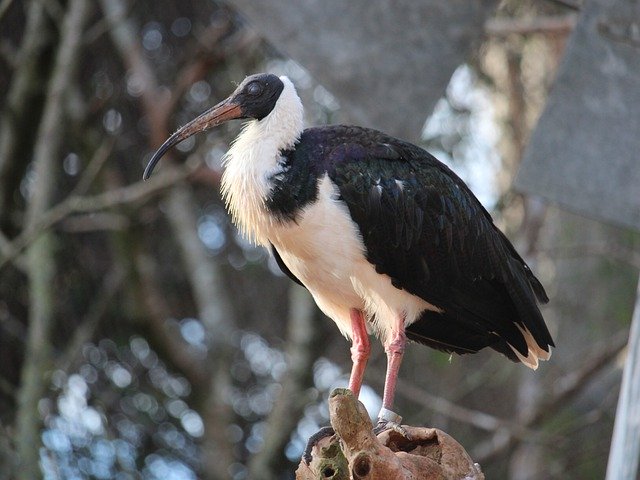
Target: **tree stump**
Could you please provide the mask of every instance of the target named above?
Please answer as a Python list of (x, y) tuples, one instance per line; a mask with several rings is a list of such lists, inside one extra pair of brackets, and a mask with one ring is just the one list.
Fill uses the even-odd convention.
[(390, 480), (485, 480), (480, 467), (474, 463), (462, 446), (447, 434), (439, 429), (403, 426), (409, 438), (393, 430), (387, 430), (376, 436), (373, 432), (373, 427), (365, 408), (348, 389), (336, 389), (330, 394), (329, 403), (331, 424), (337, 434), (323, 438), (312, 449), (312, 461), (308, 464), (302, 459), (296, 472), (296, 480)]

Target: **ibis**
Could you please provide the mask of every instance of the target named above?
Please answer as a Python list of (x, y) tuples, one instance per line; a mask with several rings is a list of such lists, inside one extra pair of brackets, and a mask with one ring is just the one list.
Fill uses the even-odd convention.
[(380, 338), (387, 356), (387, 367), (379, 425), (398, 425), (402, 418), (393, 411), (394, 394), (403, 353), (409, 340), (452, 354), (474, 353), (488, 347), (535, 370), (540, 360), (548, 360), (554, 343), (538, 307), (549, 300), (542, 285), (465, 183), (450, 169), (420, 147), (372, 129), (355, 126), (337, 125), (303, 128), (303, 105), (292, 82), (286, 77), (263, 73), (249, 76), (226, 99), (177, 130), (154, 154), (143, 174), (146, 180), (165, 151), (188, 137), (234, 119), (247, 120), (225, 157), (221, 191), (232, 220), (244, 236), (270, 250), (281, 270), (294, 281), (307, 288), (320, 309), (334, 321), (344, 336), (351, 340), (352, 366), (348, 388), (358, 396), (370, 351), (369, 334)]

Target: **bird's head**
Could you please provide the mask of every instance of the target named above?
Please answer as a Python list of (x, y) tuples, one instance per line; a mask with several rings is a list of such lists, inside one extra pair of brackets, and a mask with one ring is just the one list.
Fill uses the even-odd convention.
[(172, 147), (189, 137), (197, 133), (202, 132), (230, 120), (237, 119), (250, 119), (261, 120), (269, 115), (274, 108), (285, 86), (283, 80), (275, 75), (263, 73), (249, 76), (240, 84), (230, 96), (210, 109), (206, 111), (190, 122), (181, 127), (164, 142), (154, 154), (145, 169), (143, 176), (145, 180), (149, 178), (155, 166), (164, 154)]

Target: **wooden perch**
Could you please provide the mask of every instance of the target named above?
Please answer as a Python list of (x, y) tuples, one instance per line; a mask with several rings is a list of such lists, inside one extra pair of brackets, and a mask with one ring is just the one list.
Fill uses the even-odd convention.
[(418, 480), (485, 480), (480, 467), (473, 462), (462, 446), (447, 434), (437, 429), (407, 426), (403, 426), (409, 438), (393, 430), (387, 430), (376, 436), (373, 432), (373, 427), (365, 408), (348, 389), (337, 389), (332, 392), (329, 401), (331, 424), (337, 435), (323, 438), (312, 448), (312, 459), (308, 466), (303, 458), (296, 472), (296, 480), (318, 480), (322, 479), (341, 480), (378, 480), (386, 479), (401, 480), (405, 479)]

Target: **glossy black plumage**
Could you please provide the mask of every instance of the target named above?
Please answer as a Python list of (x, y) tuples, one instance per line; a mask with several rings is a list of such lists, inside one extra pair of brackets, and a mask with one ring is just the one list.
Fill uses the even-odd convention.
[[(440, 309), (442, 313), (427, 311), (406, 330), (407, 336), (416, 341), (447, 352), (470, 353), (489, 346), (518, 362), (517, 357), (509, 345), (527, 357), (527, 343), (517, 324), (529, 330), (538, 345), (546, 351), (554, 344), (536, 303), (549, 301), (542, 286), (508, 240), (493, 224), (491, 217), (460, 178), (447, 167), (421, 148), (371, 129), (347, 126), (330, 126), (306, 129), (294, 148), (283, 153), (284, 171), (279, 173), (267, 202), (268, 211), (284, 221), (295, 221), (297, 214), (317, 197), (319, 181), (326, 174), (336, 186), (361, 234), (367, 257), (378, 273), (389, 275), (394, 286), (419, 297)], [(277, 251), (272, 247), (278, 265), (289, 276), (300, 283), (284, 264)]]

